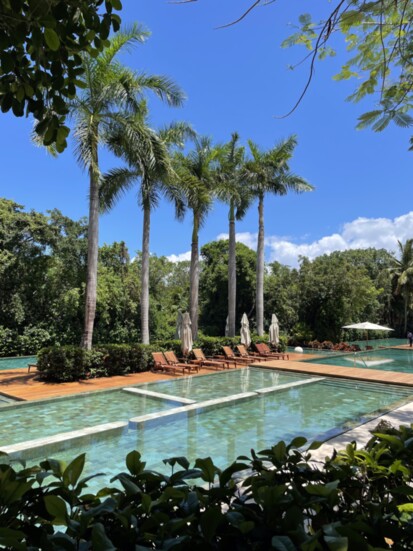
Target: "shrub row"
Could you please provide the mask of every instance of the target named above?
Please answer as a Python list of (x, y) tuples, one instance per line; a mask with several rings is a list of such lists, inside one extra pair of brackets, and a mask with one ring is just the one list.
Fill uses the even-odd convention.
[(30, 468), (18, 470), (7, 464), (0, 465), (0, 547), (10, 550), (68, 550), (90, 549), (101, 551), (120, 549), (124, 551), (151, 549), (181, 551), (274, 550), (283, 551), (361, 551), (390, 549), (396, 551), (413, 549), (413, 492), (412, 488), (413, 460), (413, 429), (405, 427), (397, 429), (385, 427), (375, 433), (364, 449), (358, 450), (354, 443), (317, 466), (311, 462), (311, 452), (301, 450), (306, 444), (305, 438), (297, 438), (289, 445), (281, 442), (269, 449), (256, 453), (252, 450), (251, 457), (240, 457), (225, 469), (218, 468), (209, 457), (196, 460), (193, 466), (183, 457), (164, 459), (172, 472), (170, 476), (146, 469), (138, 451), (130, 452), (126, 459), (126, 471), (118, 474), (110, 481), (118, 483), (94, 493), (87, 487), (91, 477), (81, 478), (86, 455), (81, 455), (68, 464), (50, 459)]
[[(95, 346), (92, 350), (88, 351), (76, 346), (55, 346), (41, 349), (38, 354), (38, 371), (42, 380), (57, 382), (66, 382), (90, 378), (103, 377), (148, 371), (152, 368), (153, 364), (151, 353), (156, 351), (173, 350), (177, 356), (181, 357), (181, 344), (179, 340), (166, 340), (156, 342), (150, 345), (122, 345), (116, 344)], [(239, 342), (239, 337), (234, 338), (224, 337), (218, 338), (201, 336), (193, 346), (202, 348), (206, 356), (212, 356), (222, 353), (222, 346), (227, 345), (234, 348)], [(260, 342), (266, 339), (256, 337), (255, 341)]]

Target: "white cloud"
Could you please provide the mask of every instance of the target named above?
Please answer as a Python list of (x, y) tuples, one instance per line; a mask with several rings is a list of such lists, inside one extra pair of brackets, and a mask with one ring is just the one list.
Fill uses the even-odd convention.
[(393, 252), (397, 251), (397, 240), (402, 242), (413, 236), (413, 212), (393, 219), (383, 218), (358, 218), (345, 224), (341, 233), (332, 234), (310, 243), (299, 244), (272, 236), (266, 238), (266, 243), (269, 249), (269, 261), (277, 261), (292, 266), (298, 266), (298, 257), (302, 255), (312, 259), (323, 254), (329, 254), (334, 251), (338, 251), (373, 247), (378, 249), (383, 248)]
[(191, 256), (191, 251), (187, 251), (187, 252), (176, 255), (177, 254), (172, 254), (168, 256), (166, 256), (167, 259), (172, 262), (178, 262), (190, 260)]
[[(254, 250), (257, 248), (257, 233), (245, 232), (236, 233), (236, 241), (242, 243), (248, 247)], [(216, 240), (227, 240), (229, 237), (228, 233), (222, 233), (217, 236)]]
[[(358, 218), (344, 225), (341, 232), (325, 236), (316, 241), (304, 243), (296, 243), (291, 239), (281, 236), (270, 235), (265, 238), (266, 254), (266, 261), (276, 261), (297, 268), (299, 256), (305, 256), (312, 260), (316, 257), (325, 254), (329, 254), (335, 251), (342, 251), (350, 249), (383, 248), (391, 252), (397, 252), (398, 248), (397, 241), (403, 242), (408, 239), (413, 237), (413, 211), (394, 219), (384, 218)], [(241, 232), (236, 234), (236, 240), (255, 250), (257, 246), (257, 233), (249, 232)], [(167, 257), (171, 261), (176, 262), (190, 259), (190, 251), (177, 255), (173, 254)], [(228, 239), (228, 233), (222, 233), (217, 236), (216, 240)]]

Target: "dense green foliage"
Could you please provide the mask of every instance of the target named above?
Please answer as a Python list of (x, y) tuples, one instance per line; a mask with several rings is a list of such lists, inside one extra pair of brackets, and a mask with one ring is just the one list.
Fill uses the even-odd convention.
[[(79, 345), (82, 333), (86, 265), (87, 228), (84, 220), (73, 221), (55, 210), (45, 214), (27, 211), (12, 201), (1, 199), (0, 205), (0, 356), (35, 353), (46, 345)], [(265, 309), (264, 326), (268, 331), (271, 314), (277, 313), (282, 333), (294, 336), (294, 343), (314, 340), (336, 342), (356, 336), (342, 331), (341, 327), (349, 323), (368, 319), (393, 327), (397, 334), (404, 336), (406, 296), (397, 274), (400, 261), (384, 250), (367, 249), (337, 252), (310, 260), (303, 258), (296, 269), (275, 262), (267, 265), (264, 282)], [(101, 246), (99, 251), (97, 301), (94, 343), (135, 344), (140, 341), (141, 254), (131, 259), (124, 242)], [(149, 314), (151, 342), (174, 338), (178, 313), (189, 309), (189, 261), (172, 263), (168, 258), (151, 255), (149, 284), (150, 304)], [(217, 241), (203, 246), (201, 252), (200, 275), (200, 335), (224, 336), (228, 299), (228, 241)], [(243, 311), (249, 316), (252, 331), (255, 331), (255, 273), (256, 253), (239, 242), (236, 246), (237, 264), (237, 333)], [(412, 323), (409, 297), (407, 307), (407, 326)]]
[[(91, 351), (77, 346), (58, 346), (42, 348), (38, 353), (38, 371), (42, 380), (57, 382), (64, 382), (101, 377), (108, 377), (116, 375), (122, 375), (150, 370), (153, 366), (152, 352), (173, 350), (181, 360), (181, 341), (174, 339), (154, 341), (151, 345), (139, 344), (97, 344)], [(200, 347), (207, 357), (222, 354), (222, 346), (229, 346), (234, 348), (239, 342), (239, 338), (221, 337), (209, 337), (199, 336), (193, 347)], [(279, 349), (284, 350), (286, 346), (286, 339), (281, 339)], [(260, 342), (265, 340), (253, 335), (253, 342)]]
[(355, 443), (317, 465), (311, 462), (311, 451), (319, 445), (314, 444), (305, 452), (306, 438), (297, 438), (287, 445), (282, 441), (267, 450), (240, 457), (224, 470), (215, 465), (210, 457), (198, 458), (192, 467), (185, 457), (163, 459), (171, 471), (170, 475), (148, 470), (138, 451), (131, 451), (126, 458), (126, 469), (111, 479), (112, 484), (93, 494), (88, 487), (91, 477), (81, 478), (86, 456), (81, 455), (68, 464), (52, 458), (29, 468), (18, 469), (4, 462), (0, 467), (0, 544), (4, 549), (23, 551), (30, 549), (55, 550), (163, 549), (181, 551), (238, 549), (304, 551), (328, 550), (359, 551), (391, 549), (397, 551), (410, 549), (413, 538), (412, 525), (413, 431), (411, 427), (394, 428), (379, 425), (364, 449), (357, 449)]
[(39, 0), (35, 1), (17, 0), (0, 0), (0, 104), (2, 112), (12, 111), (15, 116), (19, 117), (31, 113), (38, 122), (37, 131), (43, 136), (45, 144), (55, 143), (57, 150), (62, 151), (66, 146), (66, 140), (69, 130), (64, 124), (68, 108), (68, 102), (75, 97), (77, 87), (83, 86), (82, 77), (84, 71), (80, 54), (87, 52), (94, 56), (107, 44), (110, 31), (119, 29), (120, 17), (112, 10), (120, 10), (122, 5), (120, 0)]

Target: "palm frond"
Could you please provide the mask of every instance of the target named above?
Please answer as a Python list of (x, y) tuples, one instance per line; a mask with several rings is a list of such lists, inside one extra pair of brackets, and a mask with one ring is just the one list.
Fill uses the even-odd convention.
[(134, 183), (141, 175), (139, 171), (126, 168), (116, 168), (111, 170), (102, 176), (100, 191), (100, 205), (102, 212), (106, 212), (112, 209), (121, 196), (132, 187)]

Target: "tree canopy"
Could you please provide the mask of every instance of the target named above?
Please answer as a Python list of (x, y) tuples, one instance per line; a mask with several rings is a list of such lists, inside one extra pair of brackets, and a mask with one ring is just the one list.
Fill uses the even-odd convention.
[(82, 85), (80, 78), (84, 71), (80, 54), (86, 51), (95, 57), (108, 44), (109, 32), (119, 30), (121, 17), (113, 11), (122, 9), (121, 0), (0, 0), (0, 105), (2, 112), (12, 111), (15, 116), (20, 117), (31, 113), (38, 122), (37, 132), (44, 137), (45, 145), (55, 143), (59, 152), (66, 147), (66, 140), (69, 130), (65, 123), (65, 118), (68, 112), (67, 104), (69, 100), (75, 97), (77, 87)]

